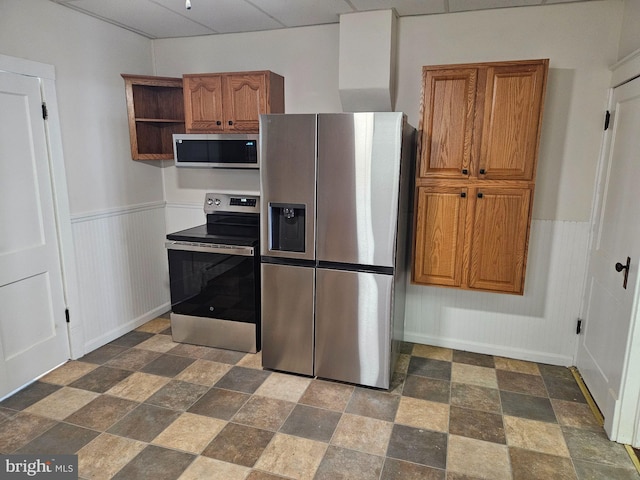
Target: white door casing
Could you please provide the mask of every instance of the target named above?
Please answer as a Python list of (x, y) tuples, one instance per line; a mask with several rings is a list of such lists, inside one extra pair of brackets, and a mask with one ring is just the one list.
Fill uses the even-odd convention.
[[(579, 341), (576, 363), (584, 380), (605, 418), (605, 429), (611, 440), (629, 443), (629, 435), (620, 436), (620, 421), (622, 393), (629, 380), (627, 373), (629, 366), (632, 320), (637, 309), (638, 269), (640, 262), (640, 190), (637, 185), (640, 178), (640, 137), (638, 133), (640, 125), (640, 78), (615, 88), (611, 97), (610, 106), (613, 122), (608, 144), (605, 150), (599, 176), (598, 192), (583, 305), (584, 313), (584, 331)], [(625, 271), (618, 272), (615, 267), (616, 263), (626, 264), (628, 256), (630, 260), (626, 290), (623, 285)]]
[(55, 203), (42, 107), (41, 80), (35, 77), (0, 71), (0, 223), (3, 232), (0, 236), (0, 347), (0, 398), (31, 381), (69, 358), (69, 341), (65, 318), (66, 306), (63, 289), (62, 268), (56, 223)]

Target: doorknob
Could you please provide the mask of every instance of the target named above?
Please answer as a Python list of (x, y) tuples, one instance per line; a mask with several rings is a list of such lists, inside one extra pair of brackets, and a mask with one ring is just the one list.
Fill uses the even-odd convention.
[(626, 265), (621, 264), (623, 263), (618, 262), (615, 264), (615, 268), (617, 272), (622, 272), (624, 269), (624, 273), (623, 288), (626, 289), (627, 287), (627, 281), (629, 272), (630, 264), (630, 257), (627, 257)]

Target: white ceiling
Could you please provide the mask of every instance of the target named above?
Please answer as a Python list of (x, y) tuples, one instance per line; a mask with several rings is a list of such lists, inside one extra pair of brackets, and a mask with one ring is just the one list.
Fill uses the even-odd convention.
[(153, 39), (268, 30), (323, 24), (338, 23), (340, 14), (394, 8), (400, 16), (437, 14), (476, 10), (564, 3), (590, 0), (191, 0), (192, 7), (189, 11), (185, 7), (186, 0), (50, 0), (57, 3)]

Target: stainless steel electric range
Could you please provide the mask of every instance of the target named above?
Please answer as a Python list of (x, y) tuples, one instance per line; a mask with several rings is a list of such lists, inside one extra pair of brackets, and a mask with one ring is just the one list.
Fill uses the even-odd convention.
[(167, 243), (172, 311), (170, 315), (173, 341), (250, 352), (260, 351), (260, 284), (259, 251), (259, 218), (260, 204), (259, 197), (216, 193), (206, 193), (204, 207), (206, 224), (167, 235)]

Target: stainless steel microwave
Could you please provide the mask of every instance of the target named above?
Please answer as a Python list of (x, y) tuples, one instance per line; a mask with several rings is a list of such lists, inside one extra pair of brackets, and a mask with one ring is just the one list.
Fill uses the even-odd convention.
[(175, 165), (179, 167), (227, 168), (259, 169), (259, 150), (258, 146), (259, 134), (173, 134), (173, 145)]

